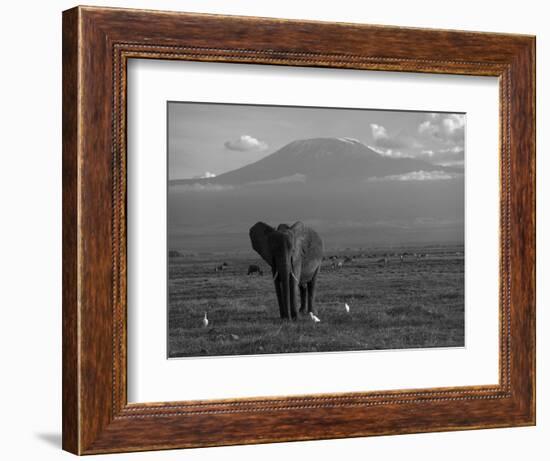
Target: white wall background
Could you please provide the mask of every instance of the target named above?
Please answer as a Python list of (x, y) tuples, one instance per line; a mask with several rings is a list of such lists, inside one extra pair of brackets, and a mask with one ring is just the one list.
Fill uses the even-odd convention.
[[(70, 455), (60, 451), (61, 394), (61, 11), (77, 4), (70, 1), (59, 0), (44, 2), (4, 2), (0, 19), (0, 33), (3, 58), (0, 77), (0, 211), (2, 218), (0, 230), (0, 306), (3, 320), (0, 324), (1, 375), (0, 392), (3, 401), (0, 413), (1, 457), (5, 459), (69, 459)], [(535, 0), (482, 2), (470, 0), (452, 3), (436, 0), (365, 2), (346, 0), (335, 2), (284, 0), (237, 0), (125, 1), (107, 0), (100, 2), (89, 0), (87, 4), (202, 12), (472, 30), (537, 34), (538, 178), (538, 322), (538, 423), (536, 427), (324, 441), (117, 455), (117, 459), (244, 460), (313, 457), (317, 459), (354, 459), (463, 460), (482, 456), (503, 461), (522, 459), (541, 460), (547, 458), (550, 429), (550, 374), (549, 370), (550, 342), (544, 334), (550, 318), (544, 313), (549, 307), (550, 288), (542, 287), (548, 272), (550, 252), (544, 238), (550, 231), (550, 213), (542, 213), (550, 202), (550, 181), (543, 183), (549, 164), (542, 154), (550, 147), (550, 137), (542, 129), (550, 124), (550, 94), (544, 84), (550, 77), (550, 32), (545, 2)]]

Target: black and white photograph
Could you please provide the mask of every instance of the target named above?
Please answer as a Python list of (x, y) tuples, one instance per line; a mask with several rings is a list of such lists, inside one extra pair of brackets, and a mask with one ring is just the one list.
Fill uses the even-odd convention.
[(168, 358), (461, 347), (465, 347), (464, 257), (465, 223), (465, 113), (345, 108), (262, 105), (168, 101), (167, 106), (167, 156)]

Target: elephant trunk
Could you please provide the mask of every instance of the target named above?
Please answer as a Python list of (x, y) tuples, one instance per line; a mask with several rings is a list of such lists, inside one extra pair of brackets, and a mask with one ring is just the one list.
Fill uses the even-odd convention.
[(290, 277), (289, 271), (285, 269), (281, 272), (282, 292), (283, 296), (282, 297), (284, 305), (283, 310), (286, 318), (290, 318), (290, 290), (289, 275)]
[(290, 285), (290, 275), (291, 277), (290, 261), (284, 256), (278, 259), (276, 266), (274, 277), (279, 284), (281, 295), (279, 300), (281, 317), (284, 318), (290, 318), (290, 304), (291, 300)]

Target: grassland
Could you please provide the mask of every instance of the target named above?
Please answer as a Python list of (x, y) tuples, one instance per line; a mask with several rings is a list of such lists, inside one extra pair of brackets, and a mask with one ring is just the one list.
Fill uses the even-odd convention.
[[(462, 246), (435, 246), (418, 248), (345, 249), (328, 253), (318, 280), (317, 309), (321, 323), (314, 324), (307, 315), (294, 322), (281, 322), (269, 268), (251, 253), (233, 254), (200, 254), (169, 257), (169, 325), (168, 356), (176, 357), (365, 350), (464, 346), (464, 258)], [(248, 264), (259, 264), (265, 272), (263, 276), (247, 275)], [(348, 259), (340, 270), (331, 268), (333, 261), (342, 261), (347, 255)], [(208, 312), (209, 324), (205, 329), (201, 321)], [(225, 270), (216, 272), (215, 267), (227, 262)], [(389, 258), (387, 265), (378, 261), (385, 255)], [(349, 304), (351, 313), (345, 313), (344, 302)], [(401, 263), (400, 256), (404, 252), (408, 253)]]

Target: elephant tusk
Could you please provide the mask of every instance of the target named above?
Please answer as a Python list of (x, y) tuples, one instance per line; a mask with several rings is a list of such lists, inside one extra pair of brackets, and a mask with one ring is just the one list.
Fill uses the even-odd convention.
[[(291, 271), (290, 274), (298, 283), (299, 281), (295, 275), (294, 272)], [(275, 274), (273, 276), (273, 280), (276, 280), (279, 274), (277, 273), (279, 272), (275, 272)]]

